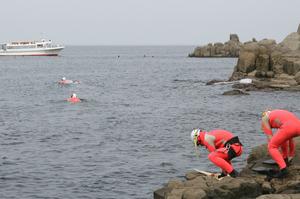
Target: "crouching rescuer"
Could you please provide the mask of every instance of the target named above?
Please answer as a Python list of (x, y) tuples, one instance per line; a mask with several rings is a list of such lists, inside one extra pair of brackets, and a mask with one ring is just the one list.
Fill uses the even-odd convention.
[(237, 171), (232, 167), (231, 161), (232, 159), (241, 155), (243, 150), (242, 145), (238, 137), (233, 135), (231, 132), (224, 130), (218, 129), (207, 132), (203, 131), (199, 129), (194, 129), (191, 133), (191, 138), (193, 142), (196, 150), (198, 146), (202, 146), (206, 147), (209, 152), (208, 159), (217, 166), (222, 169), (222, 173), (217, 177), (223, 177), (229, 175), (234, 178), (239, 175)]

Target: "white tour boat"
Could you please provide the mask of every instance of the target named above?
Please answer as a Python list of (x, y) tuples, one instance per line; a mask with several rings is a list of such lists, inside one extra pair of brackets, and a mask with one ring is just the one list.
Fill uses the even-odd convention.
[(51, 40), (45, 41), (47, 40), (42, 39), (41, 41), (27, 41), (13, 42), (4, 44), (0, 44), (0, 56), (8, 55), (11, 56), (57, 56), (62, 49), (64, 49), (64, 46), (60, 45), (53, 45)]

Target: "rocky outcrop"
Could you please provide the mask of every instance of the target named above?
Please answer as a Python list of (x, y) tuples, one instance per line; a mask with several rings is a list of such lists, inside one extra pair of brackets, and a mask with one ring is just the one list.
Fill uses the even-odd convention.
[(299, 76), (300, 68), (300, 24), (297, 32), (292, 33), (285, 38), (280, 44), (276, 44), (275, 40), (267, 39), (262, 40), (258, 42), (253, 41), (245, 43), (241, 47), (238, 62), (230, 79), (230, 81), (238, 80), (244, 78), (251, 78), (256, 80), (256, 84), (263, 84), (259, 81), (261, 81), (265, 83), (263, 88), (271, 88), (288, 90), (289, 89), (294, 89), (299, 90), (300, 80)]
[(224, 43), (224, 44), (219, 42), (213, 44), (211, 43), (205, 46), (202, 46), (195, 48), (194, 52), (189, 54), (189, 57), (238, 57), (239, 55), (240, 48), (242, 44), (239, 40), (239, 38), (237, 34), (230, 34), (230, 40)]
[(222, 95), (248, 95), (250, 94), (241, 89), (235, 89), (233, 90), (224, 92)]
[[(226, 177), (219, 181), (213, 177), (209, 176), (204, 176), (201, 174), (194, 171), (188, 172), (185, 176), (185, 180), (175, 179), (171, 180), (162, 188), (154, 192), (154, 199), (243, 199), (286, 199), (296, 199), (300, 198), (300, 159), (299, 155), (294, 158), (292, 165), (288, 168), (289, 174), (285, 179), (269, 179), (264, 175), (256, 173), (252, 169), (257, 168), (262, 166), (272, 168), (278, 167), (273, 165), (267, 166), (262, 162), (270, 158), (268, 154), (266, 145), (262, 145), (253, 149), (247, 160), (247, 165), (241, 172), (241, 176), (236, 178)], [(300, 140), (299, 137), (296, 141), (296, 154), (300, 154)]]

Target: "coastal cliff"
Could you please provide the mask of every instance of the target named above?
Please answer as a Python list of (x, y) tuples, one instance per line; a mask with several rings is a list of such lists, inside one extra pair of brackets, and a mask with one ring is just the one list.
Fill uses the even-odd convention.
[(170, 180), (163, 188), (159, 189), (154, 192), (154, 199), (299, 199), (300, 197), (300, 138), (295, 139), (297, 148), (296, 149), (296, 155), (288, 169), (289, 173), (287, 177), (283, 179), (274, 179), (270, 180), (266, 178), (266, 175), (259, 174), (251, 170), (253, 169), (262, 167), (267, 168), (276, 168), (276, 165), (265, 165), (263, 161), (270, 159), (267, 150), (266, 144), (254, 148), (248, 158), (246, 167), (240, 172), (241, 176), (236, 178), (226, 177), (219, 181), (212, 177), (203, 175), (197, 172), (193, 171), (188, 172), (185, 176), (185, 180), (175, 179)]
[(252, 86), (247, 88), (249, 90), (271, 89), (284, 90), (300, 90), (300, 24), (297, 31), (288, 35), (281, 43), (277, 44), (275, 40), (269, 39), (264, 39), (258, 42), (247, 42), (241, 47), (238, 61), (230, 78), (229, 81), (235, 81), (244, 78), (250, 78), (254, 80)]

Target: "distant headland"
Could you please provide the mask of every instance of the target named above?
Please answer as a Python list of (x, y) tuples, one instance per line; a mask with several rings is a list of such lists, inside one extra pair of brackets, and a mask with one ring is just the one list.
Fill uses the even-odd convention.
[(243, 44), (239, 40), (239, 38), (237, 34), (230, 34), (230, 36), (229, 41), (228, 41), (224, 43), (219, 42), (215, 43), (214, 44), (210, 43), (204, 46), (196, 47), (193, 52), (188, 55), (190, 57), (238, 57), (239, 55), (240, 49)]

